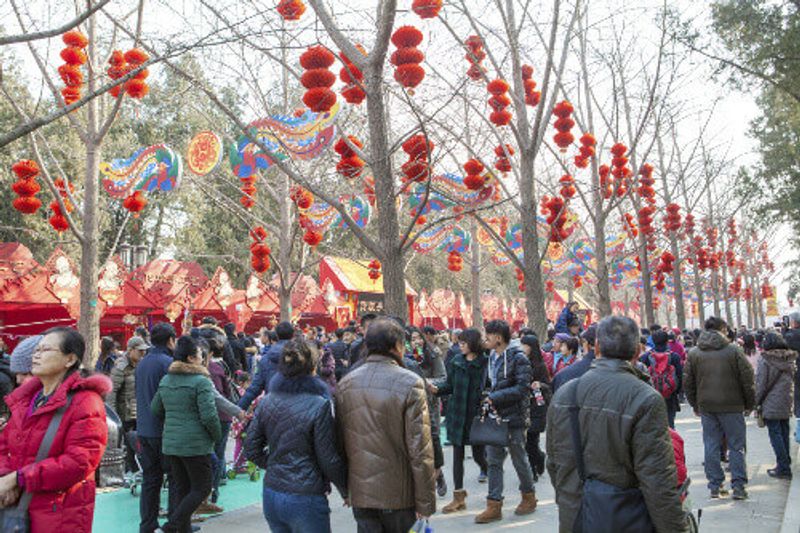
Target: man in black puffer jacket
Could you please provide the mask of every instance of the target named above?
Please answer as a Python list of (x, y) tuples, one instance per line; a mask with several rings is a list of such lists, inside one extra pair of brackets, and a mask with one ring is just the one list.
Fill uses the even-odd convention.
[(488, 377), (491, 383), (491, 387), (488, 392), (487, 401), (500, 417), (509, 421), (509, 447), (487, 446), (487, 453), (489, 490), (486, 510), (475, 518), (476, 523), (488, 523), (502, 519), (503, 482), (503, 464), (507, 454), (511, 455), (512, 462), (519, 478), (522, 500), (514, 513), (520, 515), (529, 514), (535, 511), (537, 502), (535, 496), (533, 475), (526, 451), (526, 431), (530, 423), (530, 387), (532, 380), (532, 372), (530, 362), (520, 348), (509, 346), (511, 336), (509, 324), (502, 320), (494, 320), (486, 324), (486, 347), (491, 350), (488, 368)]
[(326, 495), (330, 490), (331, 483), (336, 486), (343, 498), (347, 497), (347, 468), (344, 460), (338, 451), (331, 399), (326, 384), (312, 375), (316, 365), (316, 358), (309, 347), (300, 337), (286, 343), (281, 355), (278, 371), (270, 382), (268, 396), (257, 406), (255, 418), (248, 429), (245, 445), (246, 456), (265, 471), (263, 509), (272, 531), (330, 531), (330, 511)]

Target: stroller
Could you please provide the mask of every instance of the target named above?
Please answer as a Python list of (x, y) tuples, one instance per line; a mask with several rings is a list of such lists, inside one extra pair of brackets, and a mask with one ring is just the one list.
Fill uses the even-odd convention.
[[(246, 437), (247, 429), (252, 422), (249, 418), (243, 421), (234, 420), (231, 429), (233, 435), (236, 440), (236, 445), (233, 462), (228, 465), (227, 474), (228, 479), (232, 480), (241, 474), (247, 474), (251, 482), (260, 480), (260, 469), (251, 461), (247, 460), (244, 451), (243, 441)], [(249, 412), (253, 412), (258, 402), (258, 398), (250, 408)]]
[(689, 518), (689, 533), (697, 533), (699, 530), (699, 525), (702, 515), (702, 509), (697, 509), (697, 514), (696, 517), (692, 509), (692, 503), (689, 497), (689, 491), (688, 489), (691, 483), (691, 479), (687, 478), (681, 486), (680, 491), (681, 500), (683, 504), (684, 511)]
[(126, 433), (125, 437), (127, 445), (134, 451), (134, 460), (138, 470), (135, 472), (127, 472), (125, 475), (125, 485), (130, 489), (131, 495), (135, 497), (137, 496), (143, 480), (142, 473), (142, 468), (140, 459), (141, 451), (141, 446), (138, 439), (137, 433), (134, 429)]

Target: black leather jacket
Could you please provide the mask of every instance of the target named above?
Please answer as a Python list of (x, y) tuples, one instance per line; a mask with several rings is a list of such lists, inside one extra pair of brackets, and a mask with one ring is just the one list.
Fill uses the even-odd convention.
[(269, 393), (257, 407), (255, 417), (248, 429), (245, 444), (246, 457), (265, 470), (264, 484), (272, 490), (296, 494), (324, 494), (330, 491), (330, 482), (335, 485), (344, 498), (347, 494), (347, 471), (345, 462), (337, 447), (332, 405), (327, 386), (321, 380), (308, 376), (288, 379), (278, 372), (269, 384)]

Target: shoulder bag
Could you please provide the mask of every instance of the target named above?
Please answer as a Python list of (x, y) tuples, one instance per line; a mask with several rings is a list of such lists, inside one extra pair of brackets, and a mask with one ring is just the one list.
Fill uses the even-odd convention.
[[(33, 496), (32, 492), (24, 491), (16, 507), (3, 509), (0, 509), (0, 530), (4, 533), (28, 533), (30, 530), (30, 519), (28, 513), (28, 509)], [(68, 394), (65, 404), (57, 409), (50, 421), (43, 439), (38, 450), (36, 457), (35, 462), (39, 462), (48, 457), (52, 445), (65, 411), (70, 406), (72, 399), (72, 394)]]
[[(494, 408), (490, 408), (485, 402), (481, 408), (481, 413), (474, 417), (470, 428), (469, 441), (471, 445), (486, 445), (502, 447), (508, 446), (509, 442), (509, 425), (508, 421), (501, 418)], [(488, 376), (484, 375), (482, 386), (485, 387)], [(488, 361), (486, 371), (488, 374)]]
[(576, 379), (571, 396), (570, 417), (572, 442), (578, 471), (582, 484), (582, 493), (579, 511), (573, 525), (573, 533), (648, 533), (655, 532), (642, 492), (637, 488), (624, 489), (594, 478), (587, 478), (580, 429), (579, 413), (580, 409), (577, 400), (577, 390), (580, 379)]

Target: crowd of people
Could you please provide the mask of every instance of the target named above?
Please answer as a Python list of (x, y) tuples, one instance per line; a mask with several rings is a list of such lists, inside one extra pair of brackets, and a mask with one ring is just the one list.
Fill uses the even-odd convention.
[[(359, 532), (407, 532), (418, 520), (435, 514), (438, 500), (452, 492), (441, 513), (458, 513), (467, 510), (465, 483), (468, 446), (479, 483), (486, 483), (486, 506), (473, 520), (489, 524), (503, 519), (504, 469), (508, 455), (519, 483), (520, 501), (513, 513), (526, 516), (537, 509), (536, 486), (546, 471), (555, 490), (560, 531), (686, 531), (689, 522), (682, 503), (687, 487), (682, 438), (675, 426), (676, 413), (688, 407), (701, 419), (707, 487), (711, 498), (728, 497), (722, 462), (728, 462), (733, 500), (747, 499), (747, 418), (752, 412), (767, 429), (777, 463), (768, 473), (776, 479), (791, 479), (790, 418), (800, 415), (800, 313), (791, 314), (788, 323), (764, 330), (732, 329), (718, 316), (707, 319), (702, 330), (641, 329), (629, 318), (613, 316), (588, 325), (576, 303), (569, 303), (543, 339), (528, 327), (514, 332), (504, 320), (489, 321), (483, 328), (444, 331), (408, 326), (397, 318), (370, 314), (332, 333), (282, 322), (249, 337), (209, 317), (181, 336), (167, 322), (136, 330), (122, 353), (112, 338), (101, 338), (101, 352), (92, 372), (86, 371), (84, 339), (72, 328), (55, 328), (28, 338), (0, 358), (3, 430), (0, 434), (0, 509), (25, 506), (32, 532), (91, 531), (96, 472), (108, 440), (107, 409), (115, 411), (128, 438), (127, 471), (141, 470), (140, 532), (191, 532), (194, 515), (223, 512), (218, 500), (229, 476), (254, 465), (264, 470), (263, 512), (272, 532), (330, 532), (329, 495), (334, 487), (352, 510)], [(164, 481), (169, 489), (165, 521), (159, 522)], [(232, 436), (235, 441), (234, 462), (227, 465), (227, 446)], [(446, 446), (452, 446), (451, 466), (445, 465)]]

